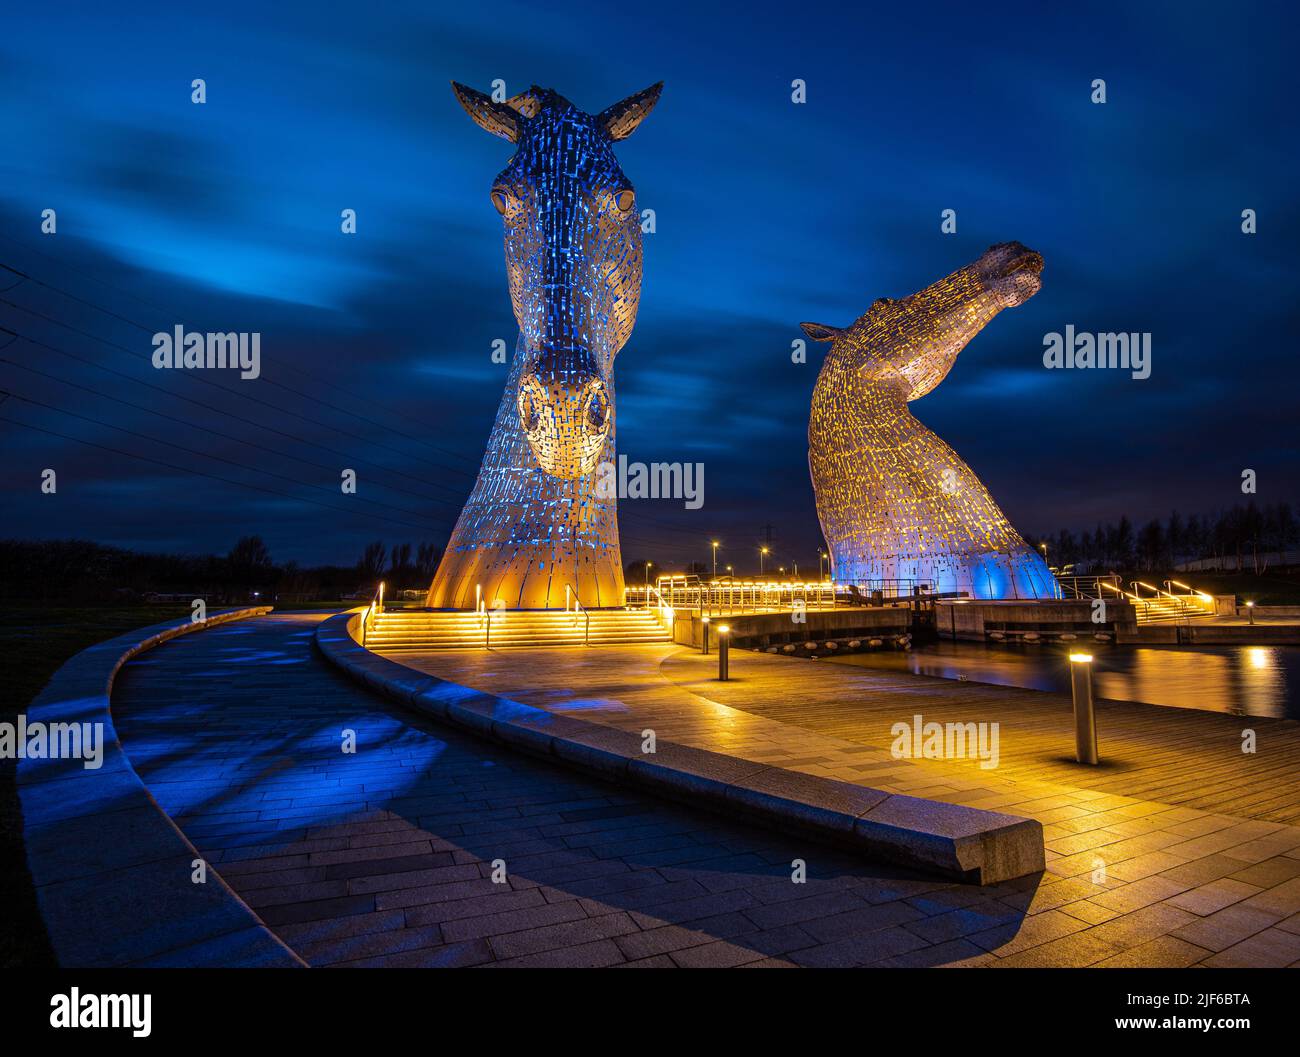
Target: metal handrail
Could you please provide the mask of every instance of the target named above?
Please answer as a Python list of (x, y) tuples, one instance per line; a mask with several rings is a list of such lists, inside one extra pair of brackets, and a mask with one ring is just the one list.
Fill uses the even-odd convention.
[(1205, 592), (1198, 590), (1183, 582), (1171, 579), (1167, 579), (1164, 583), (1169, 589), (1172, 595), (1172, 587), (1178, 587), (1184, 589), (1187, 593), (1188, 598), (1194, 597), (1203, 603), (1213, 604), (1213, 597)]
[(661, 619), (667, 628), (671, 631), (674, 611), (672, 606), (666, 601), (658, 588), (647, 585), (646, 604), (646, 608), (650, 609), (649, 598), (650, 592), (653, 592), (658, 602), (658, 608)]
[(374, 595), (363, 616), (361, 626), (361, 646), (365, 647), (371, 620), (373, 616), (377, 616), (383, 612), (383, 600), (384, 582), (380, 581)]
[[(576, 614), (581, 613), (585, 619), (584, 638), (584, 645), (590, 646), (590, 613), (581, 603), (579, 599), (577, 589), (573, 584), (566, 582), (564, 585), (566, 589), (566, 594), (571, 592), (571, 596), (574, 606), (575, 620)], [(567, 612), (568, 597), (566, 597), (566, 610)]]

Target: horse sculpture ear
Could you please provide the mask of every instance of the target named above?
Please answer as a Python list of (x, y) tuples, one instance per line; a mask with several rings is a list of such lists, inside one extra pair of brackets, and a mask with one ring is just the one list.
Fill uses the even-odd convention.
[(808, 322), (799, 324), (807, 336), (817, 342), (833, 342), (841, 332), (841, 328), (823, 324)]
[(663, 82), (659, 82), (652, 86), (634, 94), (602, 111), (596, 121), (606, 132), (612, 141), (620, 141), (630, 136), (655, 106), (662, 90)]
[(483, 129), (513, 143), (517, 142), (525, 118), (520, 111), (504, 103), (496, 103), (489, 96), (454, 81), (451, 85), (458, 100), (471, 119)]
[(513, 109), (525, 117), (530, 119), (536, 117), (540, 110), (542, 104), (543, 90), (534, 85), (526, 91), (515, 95), (505, 101), (505, 105)]

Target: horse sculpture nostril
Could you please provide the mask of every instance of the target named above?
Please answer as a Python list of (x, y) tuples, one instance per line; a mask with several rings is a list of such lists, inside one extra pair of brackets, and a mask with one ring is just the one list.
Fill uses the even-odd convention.
[(603, 429), (608, 418), (609, 408), (608, 397), (601, 382), (594, 382), (588, 388), (586, 411), (587, 426), (594, 432), (598, 432)]
[(533, 434), (539, 426), (545, 401), (543, 388), (534, 376), (529, 375), (521, 381), (518, 393), (517, 407), (521, 425), (526, 433)]

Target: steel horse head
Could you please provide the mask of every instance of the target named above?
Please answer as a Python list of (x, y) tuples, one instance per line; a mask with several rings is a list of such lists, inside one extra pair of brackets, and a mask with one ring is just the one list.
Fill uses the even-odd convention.
[(631, 135), (657, 102), (663, 84), (657, 84), (591, 116), (551, 90), (534, 87), (502, 102), (453, 81), (453, 88), (463, 108), (480, 127), (517, 145), (512, 159), (491, 185), (491, 201), (503, 219), (508, 280), (523, 359), (516, 396), (520, 425), (543, 472), (571, 480), (595, 471), (614, 419), (612, 362), (634, 328), (642, 275), (641, 226), (635, 191), (614, 157), (613, 144)]

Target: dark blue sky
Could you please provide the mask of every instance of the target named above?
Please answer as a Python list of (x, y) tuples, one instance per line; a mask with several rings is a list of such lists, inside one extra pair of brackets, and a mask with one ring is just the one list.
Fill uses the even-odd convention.
[[(1295, 20), (1283, 6), (1087, 5), (1066, 15), (1042, 5), (572, 4), (264, 4), (189, 11), (170, 4), (123, 17), (104, 5), (30, 5), (8, 16), (0, 50), (0, 261), (35, 277), (1, 293), (0, 325), (89, 362), (20, 339), (1, 350), (0, 383), (14, 394), (0, 409), (0, 536), (84, 538), (143, 549), (225, 552), (239, 534), (261, 533), (278, 560), (353, 562), (367, 540), (444, 542), (475, 473), (507, 372), (489, 361), (494, 338), (515, 345), (498, 219), (487, 193), (513, 148), (473, 126), (447, 84), (553, 87), (591, 113), (662, 78), (659, 108), (616, 153), (658, 226), (647, 238), (640, 321), (617, 362), (619, 450), (633, 460), (704, 462), (705, 506), (631, 500), (620, 507), (625, 559), (706, 560), (710, 537), (725, 541), (721, 561), (752, 569), (759, 531), (772, 524), (777, 560), (813, 564), (820, 541), (805, 458), (808, 403), (824, 346), (811, 345), (806, 366), (789, 362), (801, 319), (846, 325), (879, 296), (905, 296), (971, 260), (991, 243), (1018, 239), (1045, 256), (1044, 290), (1023, 308), (1001, 314), (914, 412), (971, 463), (1023, 533), (1237, 503), (1241, 469), (1257, 470), (1261, 503), (1298, 499)], [(180, 323), (197, 330), (260, 330), (263, 380), (213, 384), (149, 366), (150, 335)], [(1079, 330), (1152, 332), (1153, 375), (1044, 370), (1042, 336), (1070, 324)], [(264, 494), (22, 428), (19, 422), (271, 490)], [(359, 496), (338, 494), (340, 468), (359, 470)], [(340, 209), (357, 209), (359, 234), (339, 234)], [(1258, 210), (1259, 234), (1240, 233), (1241, 209)], [(58, 470), (58, 495), (40, 494), (43, 468)], [(58, 235), (39, 232), (44, 208), (57, 209)], [(192, 78), (206, 78), (208, 103), (190, 103)], [(944, 208), (958, 211), (958, 234), (940, 234)], [(1090, 103), (1090, 83), (1105, 78), (1108, 104)], [(807, 104), (791, 104), (792, 79), (807, 81)], [(135, 430), (137, 437), (50, 408)]]

